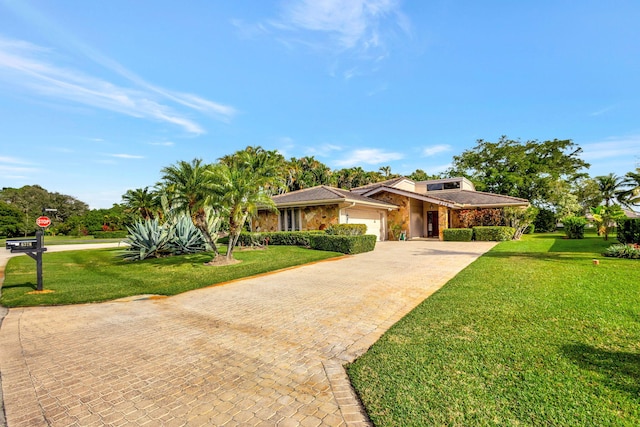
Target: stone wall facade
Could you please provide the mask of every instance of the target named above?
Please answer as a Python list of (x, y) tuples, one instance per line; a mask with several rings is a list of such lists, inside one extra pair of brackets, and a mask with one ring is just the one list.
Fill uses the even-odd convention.
[(389, 235), (388, 240), (398, 240), (399, 236), (395, 235), (394, 229), (400, 229), (408, 234), (410, 227), (410, 200), (408, 197), (386, 192), (382, 192), (371, 196), (371, 198), (382, 201), (394, 204), (394, 205), (398, 206), (398, 209), (389, 211), (387, 215), (387, 227)]
[[(335, 205), (314, 206), (295, 208), (296, 214), (299, 210), (301, 217), (301, 231), (316, 230), (322, 230), (332, 225), (339, 223), (339, 207), (336, 203)], [(252, 220), (252, 231), (271, 232), (280, 231), (278, 226), (279, 222), (279, 212), (265, 211), (259, 211), (257, 217)], [(292, 208), (283, 208), (287, 210)]]

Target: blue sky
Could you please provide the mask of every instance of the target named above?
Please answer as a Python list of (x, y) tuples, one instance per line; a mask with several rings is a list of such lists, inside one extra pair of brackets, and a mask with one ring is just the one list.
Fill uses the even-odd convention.
[(419, 168), (433, 174), (445, 170), (455, 155), (474, 146), (477, 139), (496, 141), (502, 134), (514, 139), (571, 139), (583, 148), (591, 176), (613, 173), (622, 175), (640, 166), (640, 3), (636, 0), (582, 1), (326, 0), (222, 1), (214, 0), (164, 1), (0, 0), (0, 188), (33, 184), (78, 198), (94, 208), (109, 207), (127, 190), (156, 184), (162, 167), (198, 157), (210, 162), (252, 144), (281, 151), (287, 158), (312, 155), (334, 169), (358, 165), (370, 171), (389, 164), (394, 173), (408, 174)]

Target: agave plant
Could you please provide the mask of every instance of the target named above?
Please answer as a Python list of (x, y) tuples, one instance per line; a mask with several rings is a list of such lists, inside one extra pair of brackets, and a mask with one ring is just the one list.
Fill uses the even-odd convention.
[(205, 241), (200, 231), (196, 228), (191, 219), (191, 218), (184, 214), (178, 216), (170, 222), (169, 234), (170, 236), (168, 245), (173, 255), (195, 253), (205, 251)]
[(126, 260), (143, 260), (147, 258), (154, 258), (165, 256), (171, 254), (170, 241), (170, 233), (168, 227), (159, 224), (158, 218), (151, 220), (140, 220), (134, 223), (131, 227), (127, 227), (129, 233), (125, 242), (129, 245), (122, 255)]

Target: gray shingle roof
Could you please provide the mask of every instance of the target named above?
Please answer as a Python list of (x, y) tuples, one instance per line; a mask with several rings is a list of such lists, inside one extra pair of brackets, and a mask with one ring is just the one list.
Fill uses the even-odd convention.
[(464, 190), (459, 190), (455, 191), (447, 191), (437, 192), (437, 195), (432, 193), (427, 193), (428, 196), (432, 196), (466, 207), (500, 206), (508, 205), (515, 206), (526, 206), (529, 204), (528, 200), (514, 197), (476, 191)]
[(323, 203), (325, 204), (332, 203), (353, 202), (370, 205), (374, 205), (386, 208), (398, 208), (395, 205), (359, 195), (350, 191), (322, 185), (306, 189), (299, 190), (271, 197), (278, 207), (281, 206), (301, 204), (313, 205), (315, 203)]

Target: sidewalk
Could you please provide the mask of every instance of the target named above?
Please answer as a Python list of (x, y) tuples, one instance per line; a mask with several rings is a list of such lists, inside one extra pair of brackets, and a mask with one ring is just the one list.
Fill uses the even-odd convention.
[(379, 242), (374, 252), (306, 266), (266, 276), (198, 290), (164, 299), (141, 299), (89, 305), (11, 309), (0, 329), (0, 369), (9, 427), (32, 426), (148, 425), (229, 426), (237, 425), (294, 426), (361, 426), (370, 425), (352, 390), (342, 366), (366, 351), (389, 327), (494, 244), (487, 242), (466, 243), (446, 242)]

